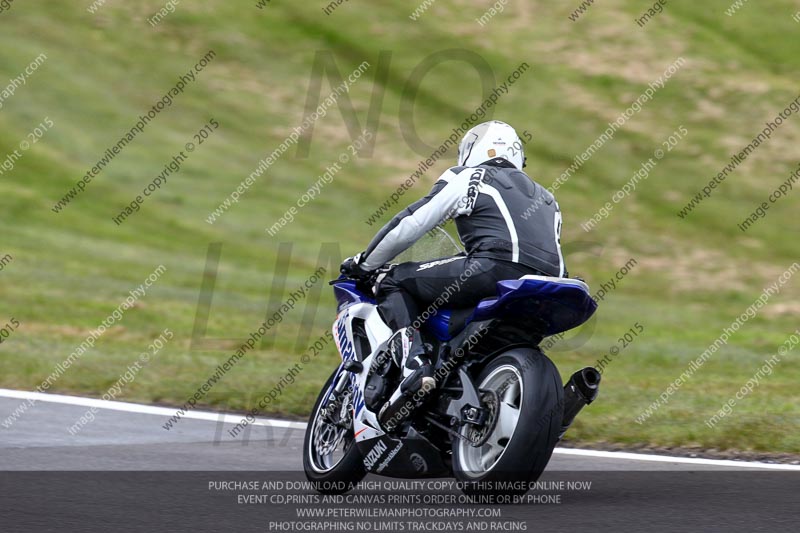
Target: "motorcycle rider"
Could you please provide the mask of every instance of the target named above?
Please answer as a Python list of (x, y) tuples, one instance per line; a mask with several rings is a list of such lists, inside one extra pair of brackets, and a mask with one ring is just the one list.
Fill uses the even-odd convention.
[[(448, 308), (467, 308), (476, 306), (481, 299), (496, 295), (496, 282), (532, 274), (562, 277), (567, 275), (560, 245), (561, 217), (559, 206), (551, 193), (524, 173), (525, 159), (522, 143), (514, 129), (506, 123), (496, 120), (478, 124), (465, 134), (458, 147), (457, 166), (449, 168), (438, 178), (429, 194), (401, 211), (378, 232), (365, 251), (343, 261), (341, 270), (344, 275), (364, 277), (380, 268), (438, 225), (453, 219), (467, 254), (424, 263), (410, 262), (400, 264), (378, 279), (375, 291), (380, 315), (395, 333), (388, 344), (401, 351), (402, 382), (381, 409), (378, 418), (389, 430), (396, 426), (399, 417), (415, 407), (408, 402), (417, 392), (427, 393), (436, 386), (429, 351), (415, 325), (419, 311), (446, 294)], [(470, 273), (466, 280), (459, 280), (466, 273)], [(456, 286), (455, 293), (447, 288)]]

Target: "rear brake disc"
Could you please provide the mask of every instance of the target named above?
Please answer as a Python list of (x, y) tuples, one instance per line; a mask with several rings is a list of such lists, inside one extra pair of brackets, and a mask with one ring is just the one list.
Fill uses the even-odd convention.
[(500, 403), (499, 396), (493, 391), (481, 391), (481, 408), (485, 409), (488, 414), (485, 423), (480, 426), (471, 426), (467, 432), (467, 437), (473, 447), (479, 447), (486, 443), (496, 426), (497, 422)]

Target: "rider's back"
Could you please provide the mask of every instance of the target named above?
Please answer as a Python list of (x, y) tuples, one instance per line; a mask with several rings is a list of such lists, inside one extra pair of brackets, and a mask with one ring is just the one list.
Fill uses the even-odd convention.
[(468, 254), (478, 257), (484, 257), (521, 263), (552, 276), (564, 276), (566, 271), (559, 243), (561, 220), (560, 209), (552, 194), (525, 174), (501, 158), (476, 167), (485, 171), (477, 188), (478, 193), (469, 216), (460, 216), (455, 219), (459, 234)]

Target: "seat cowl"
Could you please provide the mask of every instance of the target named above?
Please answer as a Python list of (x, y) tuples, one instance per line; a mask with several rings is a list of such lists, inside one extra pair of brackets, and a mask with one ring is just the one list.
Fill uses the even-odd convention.
[(589, 320), (598, 306), (591, 296), (589, 288), (585, 282), (576, 279), (529, 275), (515, 280), (504, 280), (497, 283), (497, 292), (498, 296), (482, 300), (470, 315), (464, 320), (464, 315), (456, 319), (453, 310), (445, 309), (440, 310), (429, 318), (425, 325), (438, 340), (445, 341), (449, 340), (469, 323), (494, 318), (507, 318), (531, 326), (531, 331), (542, 336), (554, 335), (577, 327)]
[(586, 294), (590, 294), (589, 286), (583, 281), (579, 279), (534, 275), (526, 275), (518, 279), (522, 280), (535, 280), (545, 282), (553, 283), (566, 286), (573, 286), (582, 289)]
[(481, 301), (468, 321), (483, 320), (493, 318), (513, 317), (515, 321), (529, 322), (541, 335), (546, 336), (557, 334), (579, 326), (587, 321), (596, 311), (597, 305), (591, 296), (588, 285), (582, 280), (544, 276), (528, 275), (516, 280), (504, 280), (497, 283), (498, 297)]

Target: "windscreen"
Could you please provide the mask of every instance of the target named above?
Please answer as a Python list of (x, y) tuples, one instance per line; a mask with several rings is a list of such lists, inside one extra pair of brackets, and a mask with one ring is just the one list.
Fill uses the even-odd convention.
[(427, 261), (456, 255), (464, 251), (462, 247), (442, 228), (438, 226), (428, 232), (413, 245), (405, 251), (397, 255), (391, 262), (396, 264), (410, 261), (417, 262)]

